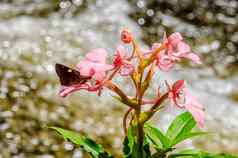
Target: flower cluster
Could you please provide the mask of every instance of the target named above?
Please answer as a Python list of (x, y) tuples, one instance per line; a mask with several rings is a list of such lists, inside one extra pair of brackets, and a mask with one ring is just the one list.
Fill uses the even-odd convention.
[[(183, 38), (180, 33), (172, 33), (167, 39), (166, 35), (164, 36), (163, 45), (168, 49), (163, 50), (157, 55), (157, 59), (156, 63), (158, 67), (162, 70), (167, 71), (171, 69), (177, 61), (179, 61), (184, 58), (190, 59), (193, 62), (199, 64), (201, 64), (200, 57), (195, 54), (191, 52), (191, 50), (190, 46), (183, 41)], [(157, 43), (155, 43), (152, 48), (152, 50), (155, 50), (163, 44)]]
[[(192, 52), (190, 46), (184, 42), (183, 38), (180, 33), (174, 33), (169, 36), (164, 35), (162, 42), (153, 44), (150, 50), (142, 50), (136, 42), (133, 36), (129, 30), (126, 29), (121, 32), (121, 41), (125, 44), (131, 45), (133, 49), (131, 53), (127, 52), (123, 46), (118, 46), (115, 51), (114, 59), (111, 63), (107, 63), (107, 52), (104, 48), (99, 48), (87, 53), (83, 61), (82, 61), (76, 66), (76, 70), (81, 73), (80, 75), (89, 77), (91, 78), (84, 82), (76, 82), (71, 85), (62, 87), (59, 95), (64, 97), (71, 93), (82, 89), (100, 94), (103, 89), (107, 88), (116, 94), (118, 99), (123, 103), (130, 107), (130, 111), (134, 110), (140, 121), (142, 124), (146, 121), (158, 111), (159, 107), (165, 99), (169, 99), (171, 103), (180, 108), (184, 108), (190, 112), (200, 127), (203, 127), (204, 123), (204, 112), (203, 108), (194, 97), (189, 94), (184, 80), (179, 80), (172, 84), (169, 84), (166, 80), (167, 90), (162, 96), (161, 92), (156, 92), (156, 95), (154, 99), (145, 99), (144, 95), (150, 84), (157, 66), (157, 70), (168, 71), (172, 69), (176, 63), (184, 59), (187, 59), (197, 64), (202, 64), (199, 56)], [(136, 89), (135, 96), (132, 97), (127, 95), (113, 82), (113, 78), (118, 75), (125, 77), (130, 77)], [(149, 111), (141, 111), (141, 106), (145, 104), (151, 104)], [(127, 114), (124, 120), (126, 121)]]

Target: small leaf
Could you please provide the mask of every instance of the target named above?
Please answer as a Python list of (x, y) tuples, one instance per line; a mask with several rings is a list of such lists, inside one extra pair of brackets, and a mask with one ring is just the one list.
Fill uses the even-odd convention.
[(123, 157), (126, 158), (131, 158), (132, 156), (131, 155), (132, 151), (129, 145), (129, 141), (127, 135), (124, 139), (123, 144)]
[(167, 156), (163, 153), (157, 152), (153, 154), (150, 158), (163, 158)]
[(197, 136), (205, 135), (209, 134), (206, 132), (192, 132), (185, 134), (181, 135), (178, 137), (176, 137), (176, 139), (172, 141), (172, 142), (171, 146), (173, 146), (189, 138)]
[(168, 153), (173, 151), (175, 148), (168, 148), (166, 149), (157, 149), (157, 152), (153, 154), (150, 158), (163, 158), (167, 157), (167, 155)]
[(238, 158), (237, 156), (236, 156), (225, 154), (221, 153), (223, 154), (213, 154), (209, 153), (194, 149), (188, 149), (180, 151), (177, 153), (175, 153), (168, 156), (168, 158), (177, 158), (175, 157), (184, 158)]
[(202, 152), (201, 153), (199, 158), (238, 158), (237, 156), (227, 154), (221, 153), (223, 154), (213, 154)]
[(161, 148), (161, 144), (163, 148), (168, 148), (170, 143), (171, 143), (169, 138), (162, 133), (159, 129), (149, 124), (145, 124), (144, 126), (145, 130), (146, 133), (145, 133), (151, 142), (156, 146), (158, 147), (156, 148)]
[(145, 153), (143, 153), (145, 158), (147, 158), (151, 156), (150, 145), (150, 144), (147, 138), (145, 136), (144, 141), (143, 148), (144, 152)]
[(131, 126), (128, 128), (127, 135), (124, 140), (123, 145), (123, 157), (126, 158), (137, 158), (138, 156), (138, 152), (143, 158), (147, 158), (151, 155), (149, 143), (147, 138), (144, 138), (143, 145), (143, 149), (141, 149), (136, 141), (136, 136), (135, 132), (136, 128), (135, 126)]
[(91, 139), (80, 135), (76, 133), (75, 132), (60, 128), (56, 127), (50, 127), (50, 128), (55, 130), (64, 137), (64, 139), (73, 143), (80, 146), (82, 148), (86, 151), (91, 154), (92, 157), (97, 158), (112, 158), (112, 156), (109, 156), (104, 150), (102, 146), (98, 144), (97, 144)]
[(176, 153), (171, 154), (167, 157), (170, 158), (177, 158), (175, 157), (184, 158), (191, 158), (197, 156), (195, 157), (199, 158), (200, 152), (200, 151), (192, 149), (184, 149), (186, 150), (182, 150)]
[(183, 158), (201, 158), (199, 157), (201, 153), (201, 151), (194, 149), (184, 149), (186, 150), (181, 150), (176, 153), (171, 154), (167, 157), (170, 158), (178, 158), (176, 157)]
[(197, 154), (172, 154), (167, 157), (169, 158), (175, 158), (177, 157), (181, 158), (185, 158), (186, 156), (186, 158), (190, 157), (191, 158), (196, 158), (194, 157), (199, 158), (199, 155)]
[(183, 135), (190, 133), (191, 130), (195, 127), (196, 123), (192, 116), (189, 112), (185, 112), (175, 118), (169, 127), (166, 133), (166, 135), (171, 141), (170, 148), (172, 144), (174, 144), (173, 140), (174, 141)]
[(132, 127), (129, 127), (127, 131), (127, 135), (124, 140), (123, 145), (123, 153), (125, 158), (129, 158), (132, 157), (132, 154), (134, 150), (134, 146), (135, 142), (134, 140), (133, 131)]

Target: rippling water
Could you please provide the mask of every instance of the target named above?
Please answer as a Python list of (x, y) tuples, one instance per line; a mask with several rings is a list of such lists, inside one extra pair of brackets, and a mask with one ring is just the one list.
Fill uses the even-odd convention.
[(150, 1), (142, 0), (127, 0), (133, 4), (133, 10), (129, 15), (140, 24), (143, 29), (143, 39), (149, 44), (158, 40), (160, 36), (162, 36), (165, 31), (169, 33), (177, 31), (182, 33), (191, 44), (194, 45), (194, 51), (200, 52), (206, 65), (212, 67), (217, 75), (221, 77), (230, 76), (237, 72), (238, 54), (238, 16), (237, 18), (238, 10), (238, 2), (235, 0), (195, 0), (191, 1), (187, 0), (148, 0)]
[[(88, 50), (99, 47), (103, 47), (107, 49), (112, 57), (115, 48), (119, 42), (119, 32), (124, 27), (130, 28), (138, 39), (142, 39), (142, 28), (127, 15), (133, 11), (133, 6), (124, 0), (74, 1), (53, 4), (46, 1), (38, 1), (33, 2), (27, 1), (10, 3), (0, 2), (0, 115), (0, 153), (3, 158), (18, 157), (35, 157), (40, 158), (65, 157), (82, 157), (82, 151), (74, 148), (70, 143), (65, 142), (54, 133), (45, 127), (55, 125), (73, 129), (89, 135), (101, 142), (114, 153), (120, 149), (120, 137), (122, 137), (121, 118), (125, 109), (121, 104), (114, 102), (106, 92), (100, 99), (96, 95), (81, 92), (63, 100), (56, 95), (59, 87), (54, 70), (54, 63), (59, 62), (72, 66), (79, 62)], [(237, 90), (238, 80), (236, 75), (222, 79), (217, 77), (211, 67), (206, 66), (196, 67), (192, 65), (190, 69), (179, 64), (173, 72), (167, 73), (159, 72), (160, 80), (167, 79), (171, 81), (178, 79), (187, 79), (190, 90), (206, 108), (206, 130), (214, 132), (211, 137), (194, 140), (193, 145), (209, 150), (223, 152), (238, 153), (238, 124), (237, 120), (238, 116)], [(169, 105), (163, 114), (153, 120), (165, 129), (167, 122), (181, 111)], [(190, 24), (183, 27), (190, 29), (192, 34), (197, 34)], [(166, 21), (173, 21), (173, 17), (162, 15)], [(156, 84), (151, 88), (155, 90), (159, 80), (155, 78)], [(129, 91), (129, 86), (124, 88)]]

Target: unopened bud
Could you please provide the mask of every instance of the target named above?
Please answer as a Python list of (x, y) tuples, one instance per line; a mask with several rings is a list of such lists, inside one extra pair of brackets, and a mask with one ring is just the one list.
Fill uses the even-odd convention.
[(121, 41), (123, 41), (125, 43), (131, 43), (133, 39), (133, 37), (131, 33), (128, 29), (124, 29), (121, 34)]

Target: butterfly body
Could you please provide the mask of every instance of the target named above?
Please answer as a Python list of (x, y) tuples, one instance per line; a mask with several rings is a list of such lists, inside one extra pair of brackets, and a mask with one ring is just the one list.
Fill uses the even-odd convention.
[(67, 66), (57, 63), (55, 65), (55, 70), (60, 80), (61, 85), (66, 86), (70, 86), (76, 84), (81, 84), (85, 83), (92, 78), (89, 76), (84, 76), (80, 74), (80, 72)]

